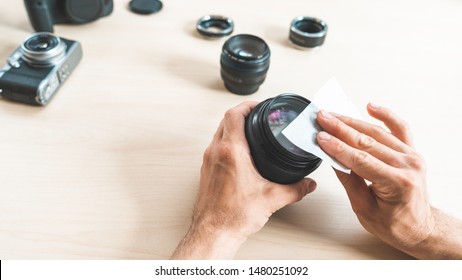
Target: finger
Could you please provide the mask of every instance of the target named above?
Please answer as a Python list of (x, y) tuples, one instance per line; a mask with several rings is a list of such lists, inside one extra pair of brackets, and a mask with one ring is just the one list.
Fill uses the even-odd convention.
[(230, 109), (225, 113), (224, 122), (224, 128), (223, 137), (230, 139), (234, 139), (245, 140), (244, 125), (245, 127), (245, 118), (250, 112), (257, 104), (257, 102), (247, 101), (240, 104)]
[(273, 183), (267, 187), (269, 187), (266, 197), (268, 201), (269, 205), (273, 206), (273, 212), (277, 211), (285, 206), (296, 202), (301, 200), (305, 196), (310, 193), (314, 191), (317, 185), (315, 181), (309, 178), (305, 178), (300, 181), (296, 183), (287, 185)]
[(344, 173), (340, 171), (334, 169), (338, 178), (344, 187), (346, 191), (352, 207), (355, 213), (361, 212), (371, 208), (375, 203), (375, 198), (371, 192), (364, 179), (359, 176), (355, 173), (351, 171), (351, 174)]
[(365, 151), (359, 150), (352, 147), (341, 141), (337, 138), (324, 131), (321, 131), (316, 138), (319, 145), (326, 153), (363, 178), (372, 182), (384, 184), (390, 181), (390, 178), (398, 178), (397, 169), (387, 164), (386, 164)]
[(404, 143), (412, 147), (413, 147), (412, 138), (411, 132), (406, 122), (400, 118), (393, 112), (389, 109), (376, 105), (370, 102), (367, 107), (369, 114), (373, 117), (381, 121), (390, 129), (391, 133), (399, 139)]
[(348, 145), (359, 150), (364, 151), (383, 162), (396, 167), (401, 167), (404, 165), (403, 158), (401, 154), (377, 141), (372, 137), (357, 131), (343, 122), (339, 119), (324, 111), (318, 112), (318, 123), (327, 131)]
[(369, 136), (373, 138), (384, 145), (398, 152), (404, 153), (408, 153), (413, 152), (412, 148), (390, 133), (380, 126), (371, 124), (361, 120), (354, 119), (349, 117), (339, 115), (335, 117), (337, 118), (347, 125), (360, 132)]

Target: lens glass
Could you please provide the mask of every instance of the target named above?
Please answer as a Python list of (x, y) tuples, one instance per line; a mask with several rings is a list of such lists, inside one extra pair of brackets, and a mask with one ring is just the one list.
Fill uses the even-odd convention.
[(267, 45), (264, 41), (257, 37), (249, 35), (239, 35), (241, 36), (236, 36), (231, 40), (230, 40), (228, 45), (228, 49), (232, 54), (238, 58), (245, 60), (257, 60), (265, 56), (270, 51)]
[(306, 108), (307, 104), (299, 104), (294, 100), (289, 100), (285, 101), (281, 97), (280, 100), (275, 99), (270, 106), (268, 113), (268, 123), (269, 127), (275, 138), (282, 147), (296, 155), (303, 156), (309, 155), (310, 154), (301, 149), (296, 146), (285, 137), (282, 132), (302, 111)]
[(59, 45), (59, 40), (56, 36), (46, 33), (41, 33), (31, 37), (25, 43), (24, 41), (24, 46), (28, 51), (37, 52), (47, 52), (55, 48)]

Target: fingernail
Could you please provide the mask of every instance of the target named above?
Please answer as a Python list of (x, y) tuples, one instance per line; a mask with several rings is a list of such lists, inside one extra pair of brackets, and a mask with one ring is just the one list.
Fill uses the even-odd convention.
[(321, 110), (321, 116), (322, 114), (323, 118), (327, 119), (331, 119), (334, 117), (329, 113), (327, 111)]
[(326, 132), (324, 131), (322, 131), (318, 133), (319, 139), (324, 140), (330, 140), (332, 136)]
[(308, 192), (310, 193), (314, 191), (316, 189), (317, 185), (315, 181), (311, 181), (308, 187)]
[(380, 106), (374, 103), (370, 102), (369, 104), (372, 109), (379, 109), (380, 107)]

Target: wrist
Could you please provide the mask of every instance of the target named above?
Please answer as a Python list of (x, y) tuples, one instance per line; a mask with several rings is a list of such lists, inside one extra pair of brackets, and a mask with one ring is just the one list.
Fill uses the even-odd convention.
[(419, 259), (462, 259), (462, 222), (447, 215), (437, 209), (432, 208), (434, 220), (434, 228), (427, 238), (415, 246), (410, 254)]
[(421, 248), (434, 233), (436, 225), (435, 226), (434, 209), (428, 204), (423, 207), (416, 207), (412, 205), (407, 205), (403, 208), (394, 210), (396, 211), (391, 215), (395, 219), (390, 219), (391, 223), (382, 223), (378, 230), (375, 231), (376, 235), (381, 239), (395, 248), (400, 250), (408, 254), (418, 258), (417, 254), (421, 251)]
[(233, 258), (240, 246), (246, 241), (246, 237), (235, 233), (231, 231), (220, 228), (216, 228), (212, 225), (208, 224), (198, 224), (193, 222), (185, 236), (172, 256), (171, 259), (229, 259)]

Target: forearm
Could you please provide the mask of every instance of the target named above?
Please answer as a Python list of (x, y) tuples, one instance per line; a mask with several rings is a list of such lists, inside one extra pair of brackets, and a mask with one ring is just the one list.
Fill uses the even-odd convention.
[(236, 236), (224, 230), (213, 230), (205, 226), (197, 226), (193, 224), (186, 235), (180, 243), (171, 257), (171, 259), (232, 259), (240, 246), (247, 240), (243, 237)]
[(412, 248), (406, 248), (405, 252), (419, 259), (462, 259), (462, 221), (449, 216), (437, 209), (433, 208), (434, 227), (429, 237)]

